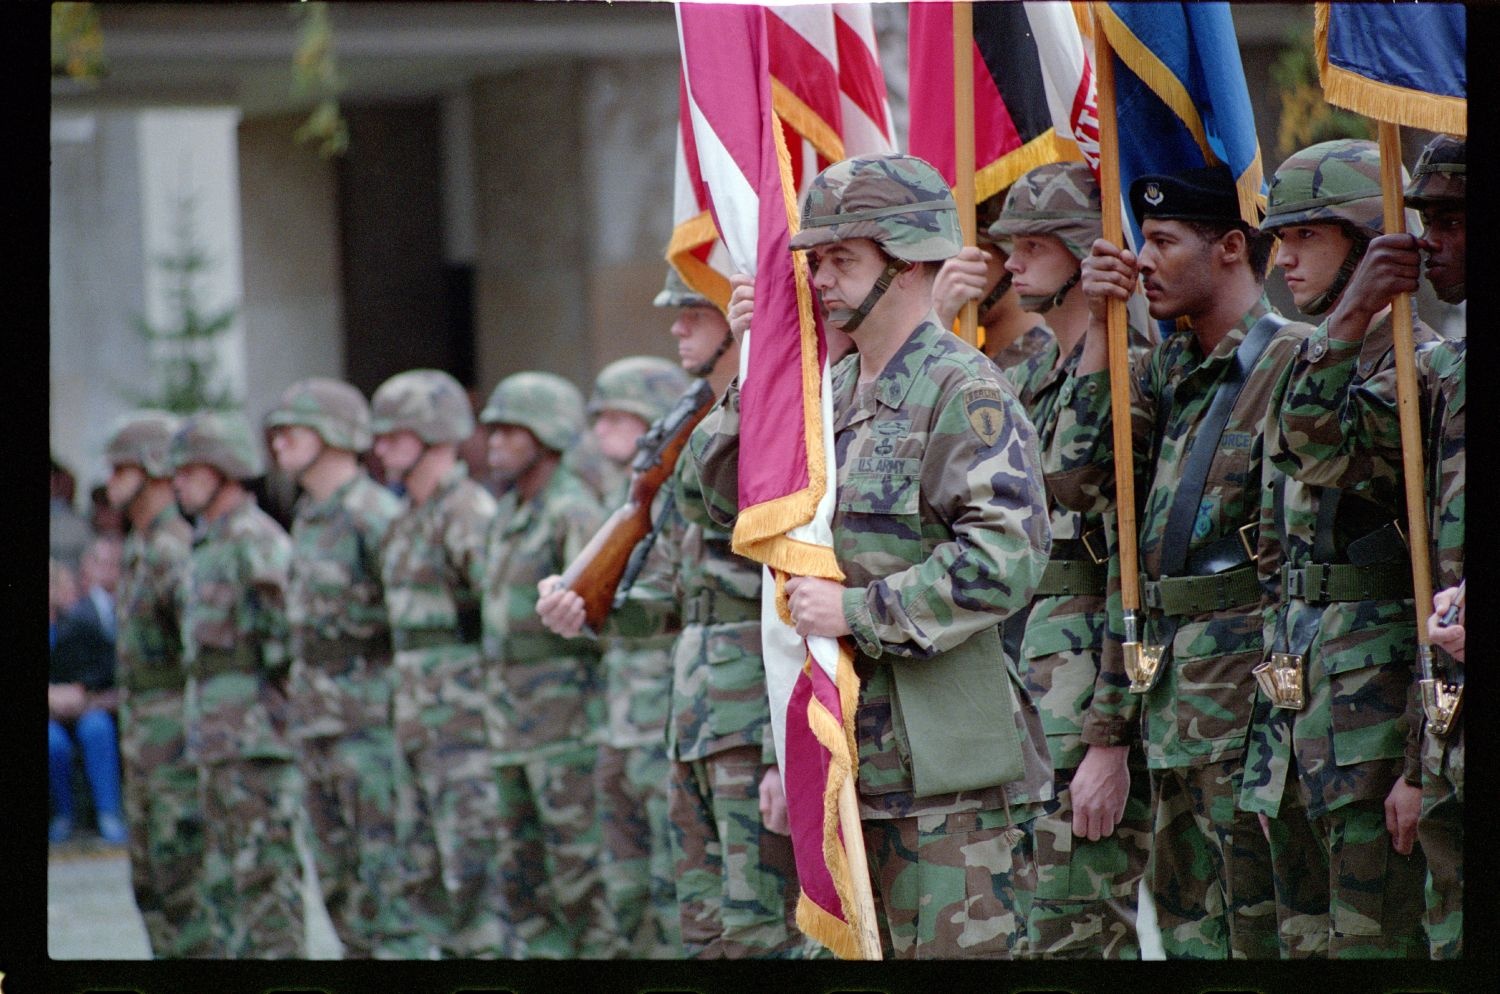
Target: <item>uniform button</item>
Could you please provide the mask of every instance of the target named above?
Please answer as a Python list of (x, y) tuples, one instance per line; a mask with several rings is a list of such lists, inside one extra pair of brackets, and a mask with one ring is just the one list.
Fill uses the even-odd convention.
[(1314, 362), (1320, 361), (1326, 353), (1328, 347), (1326, 341), (1321, 339), (1316, 339), (1309, 342), (1307, 350), (1307, 357), (1309, 361)]
[(1063, 384), (1059, 392), (1059, 402), (1064, 405), (1070, 404), (1074, 391), (1074, 383), (1070, 380)]

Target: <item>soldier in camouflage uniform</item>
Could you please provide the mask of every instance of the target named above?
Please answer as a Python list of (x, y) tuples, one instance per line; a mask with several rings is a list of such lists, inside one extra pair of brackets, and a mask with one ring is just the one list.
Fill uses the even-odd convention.
[(305, 955), (301, 863), (294, 839), (304, 790), (287, 735), (288, 626), (284, 607), (291, 543), (284, 529), (259, 508), (242, 482), (263, 474), (263, 460), (258, 442), (242, 414), (202, 412), (184, 421), (172, 440), (173, 484), (181, 510), (198, 519), (198, 530), (180, 597), (184, 660), (192, 681), (187, 693), (187, 749), (201, 770), (207, 840), (203, 895), (225, 955), (231, 958), (293, 958)]
[(357, 388), (335, 380), (314, 377), (289, 386), (264, 421), (278, 467), (303, 489), (291, 531), (293, 547), (287, 601), (292, 650), (290, 732), (304, 776), (315, 861), (324, 902), (346, 958), (369, 958), (381, 939), (382, 921), (390, 916), (384, 896), (398, 869), (395, 841), (395, 743), (391, 712), (391, 645), (380, 572), (380, 546), (389, 525), (402, 509), (401, 500), (371, 479), (357, 460), (370, 447), (369, 406)]
[[(1239, 807), (1263, 815), (1270, 835), (1282, 957), (1408, 957), (1426, 948), (1421, 928), (1424, 859), (1413, 847), (1420, 798), (1417, 736), (1408, 734), (1407, 706), (1416, 649), (1410, 566), (1398, 520), (1406, 515), (1400, 489), (1387, 480), (1348, 489), (1314, 486), (1285, 475), (1296, 463), (1286, 458), (1277, 419), (1268, 420), (1257, 566), (1263, 586), (1279, 593), (1267, 603), (1263, 638), (1270, 654), (1260, 677), (1269, 680), (1274, 662), (1295, 675), (1296, 694), (1262, 686), (1256, 698)], [(1321, 318), (1336, 304), (1383, 221), (1379, 151), (1374, 142), (1347, 139), (1316, 144), (1289, 157), (1273, 176), (1263, 231), (1279, 236), (1277, 263), (1302, 313)], [(1357, 364), (1361, 381), (1395, 368), (1390, 313), (1382, 312), (1367, 335)], [(1285, 406), (1289, 367), (1269, 400), (1273, 411)], [(1419, 325), (1415, 337), (1422, 344), (1436, 339), (1431, 330)], [(1388, 817), (1395, 817), (1400, 829), (1387, 831)]]
[(192, 530), (177, 508), (172, 489), (169, 446), (178, 421), (167, 413), (142, 411), (123, 418), (106, 444), (105, 455), (112, 468), (105, 493), (129, 522), (116, 594), (116, 681), (121, 690), (119, 725), (125, 813), (128, 822), (132, 885), (155, 958), (220, 955), (198, 898), (203, 862), (204, 833), (198, 768), (186, 755), (184, 700), (187, 677), (182, 665), (181, 626), (177, 597), (191, 550)]
[(1006, 200), (1006, 191), (1000, 191), (976, 206), (978, 246), (963, 246), (957, 254), (943, 262), (934, 283), (934, 307), (939, 323), (946, 327), (952, 326), (962, 307), (971, 301), (976, 302), (979, 346), (1001, 370), (1017, 366), (1044, 349), (1052, 340), (1051, 333), (1034, 308), (1026, 308), (1012, 286), (1013, 277), (1006, 269), (1007, 249), (991, 231)]
[(1064, 507), (1089, 513), (1113, 510), (1115, 471), (1105, 320), (1108, 298), (1127, 300), (1143, 278), (1151, 318), (1189, 318), (1191, 333), (1174, 333), (1135, 363), (1130, 380), (1142, 600), (1147, 624), (1141, 642), (1162, 650), (1157, 676), (1140, 699), (1142, 734), (1152, 778), (1154, 842), (1150, 875), (1165, 952), (1172, 958), (1274, 958), (1278, 951), (1267, 841), (1254, 815), (1236, 810), (1254, 685), (1250, 670), (1262, 660), (1261, 590), (1245, 539), (1258, 518), (1267, 399), (1307, 328), (1275, 318), (1262, 286), (1270, 239), (1241, 220), (1235, 184), (1226, 167), (1214, 167), (1171, 176), (1146, 175), (1132, 184), (1129, 198), (1144, 235), (1140, 256), (1098, 240), (1083, 265), (1082, 284), (1092, 310), (1083, 355), (1062, 388), (1056, 426), (1046, 454), (1049, 492)]
[[(668, 801), (677, 906), (684, 954), (696, 959), (761, 957), (800, 958), (823, 955), (795, 926), (795, 910), (799, 892), (784, 810), (762, 817), (779, 788), (760, 642), (761, 567), (732, 553), (729, 531), (692, 511), (703, 503), (691, 460), (682, 454), (670, 482), (672, 504), (657, 522), (658, 537), (624, 604), (610, 615), (607, 634), (635, 638), (680, 633), (674, 646), (666, 745), (671, 763)], [(738, 346), (721, 311), (670, 271), (655, 305), (678, 310), (670, 331), (677, 340), (682, 367), (722, 392), (738, 368)], [(582, 599), (568, 590), (554, 590), (538, 603), (538, 611), (554, 630), (576, 633), (583, 620)]]
[[(842, 360), (832, 373), (834, 434), (838, 479), (832, 536), (847, 583), (795, 576), (786, 585), (798, 634), (852, 638), (861, 685), (855, 723), (858, 757), (857, 791), (884, 952), (895, 958), (1008, 957), (1022, 952), (1035, 878), (1033, 824), (1052, 794), (1052, 776), (1040, 717), (1001, 644), (999, 622), (1026, 604), (1047, 560), (1050, 534), (1036, 435), (1010, 385), (988, 359), (937, 324), (931, 298), (937, 263), (956, 254), (961, 240), (950, 190), (929, 163), (907, 155), (872, 155), (845, 160), (821, 172), (802, 201), (802, 227), (790, 248), (809, 251), (812, 283), (830, 324), (851, 335), (859, 352)], [(690, 443), (712, 514), (727, 526), (738, 508), (739, 390), (732, 385)]]
[[(1053, 767), (1056, 799), (1038, 819), (1036, 829), (1037, 892), (1028, 924), (1029, 953), (1032, 957), (1139, 959), (1140, 949), (1136, 925), (1137, 891), (1150, 848), (1149, 780), (1138, 737), (1115, 720), (1119, 671), (1103, 667), (1112, 516), (1070, 511), (1051, 503), (1051, 554), (1025, 622), (1017, 663), (1028, 690), (1039, 706)], [(1001, 242), (1015, 287), (1025, 307), (1048, 316), (1046, 347), (1007, 371), (1045, 448), (1055, 432), (1062, 385), (1078, 364), (1088, 321), (1088, 304), (1079, 286), (1080, 263), (1102, 231), (1099, 189), (1084, 163), (1056, 163), (1032, 169), (1013, 185), (989, 234)], [(1150, 344), (1133, 331), (1133, 355), (1143, 354)]]
[[(1420, 210), (1426, 231), (1420, 239), (1406, 233), (1375, 237), (1337, 306), (1308, 342), (1292, 370), (1280, 424), (1288, 469), (1301, 481), (1317, 486), (1402, 488), (1403, 469), (1394, 369), (1385, 368), (1365, 376), (1366, 334), (1397, 293), (1416, 291), (1419, 266), (1440, 299), (1453, 304), (1465, 298), (1466, 216), (1466, 149), (1464, 141), (1440, 134), (1423, 149), (1406, 192), (1406, 205)], [(1415, 358), (1423, 431), (1434, 586), (1455, 587), (1463, 577), (1465, 448), (1465, 342), (1443, 339), (1418, 349)], [(1430, 955), (1436, 959), (1455, 958), (1462, 950), (1463, 718), (1442, 737), (1425, 726), (1415, 694), (1408, 712), (1412, 728), (1422, 728), (1420, 761), (1421, 807), (1416, 836), (1427, 859), (1426, 922)], [(1462, 678), (1462, 666), (1434, 652), (1451, 680)], [(1394, 834), (1404, 828), (1388, 810), (1387, 824)], [(1410, 749), (1402, 779), (1414, 781)]]
[[(629, 958), (676, 958), (682, 954), (673, 876), (667, 798), (670, 769), (665, 733), (671, 690), (671, 654), (676, 632), (633, 638), (606, 638), (601, 663), (605, 678), (605, 720), (600, 737), (594, 781), (602, 841), (602, 872), (607, 902), (618, 930), (616, 954)], [(627, 471), (641, 435), (668, 413), (689, 385), (689, 377), (678, 364), (656, 357), (637, 356), (618, 360), (599, 372), (587, 408), (601, 451)], [(621, 506), (628, 496), (629, 475), (605, 502), (605, 509)], [(653, 521), (659, 516), (671, 490), (662, 487), (653, 504)]]
[(411, 782), (403, 792), (398, 781), (398, 835), (404, 860), (390, 921), (405, 931), (387, 936), (376, 956), (492, 958), (515, 955), (517, 948), (508, 922), (497, 862), (500, 830), (499, 803), (486, 731), (490, 708), (481, 648), (480, 600), (484, 576), (484, 539), (495, 512), (495, 500), (469, 476), (456, 448), (475, 431), (473, 414), (463, 388), (445, 372), (420, 368), (395, 375), (379, 387), (371, 400), (374, 449), (391, 481), (404, 485), (410, 506), (389, 525), (381, 556), (381, 576), (395, 657), (394, 717), (399, 761)]
[(496, 386), (479, 417), (489, 434), (489, 466), (508, 484), (488, 532), (482, 606), (487, 695), (492, 705), (485, 722), (499, 796), (500, 838), (499, 866), (521, 957), (531, 959), (601, 958), (610, 955), (613, 940), (599, 871), (600, 843), (592, 778), (596, 754), (593, 732), (603, 723), (598, 647), (589, 639), (565, 639), (545, 629), (535, 614), (539, 580), (557, 573), (578, 554), (603, 522), (603, 510), (575, 474), (561, 466), (561, 456), (578, 442), (584, 423), (583, 398), (574, 386), (554, 373), (524, 372), (507, 377)]

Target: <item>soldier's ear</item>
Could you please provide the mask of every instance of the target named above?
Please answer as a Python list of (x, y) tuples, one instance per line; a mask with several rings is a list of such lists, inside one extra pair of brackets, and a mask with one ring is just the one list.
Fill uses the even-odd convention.
[(1214, 249), (1216, 261), (1227, 268), (1232, 267), (1248, 257), (1248, 240), (1245, 232), (1242, 228), (1235, 227), (1224, 233), (1215, 244)]

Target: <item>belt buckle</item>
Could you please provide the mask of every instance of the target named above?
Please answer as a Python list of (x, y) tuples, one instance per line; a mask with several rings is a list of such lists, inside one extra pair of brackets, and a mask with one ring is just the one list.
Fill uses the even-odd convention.
[(1086, 552), (1096, 565), (1105, 565), (1108, 560), (1107, 542), (1102, 555), (1094, 551), (1090, 537), (1097, 535), (1102, 536), (1104, 529), (1100, 527), (1083, 534), (1079, 539)]
[(1445, 737), (1451, 729), (1459, 711), (1462, 695), (1462, 686), (1446, 682), (1436, 678), (1427, 678), (1419, 681), (1423, 711), (1426, 716), (1429, 730), (1439, 737)]
[(1144, 694), (1153, 687), (1159, 674), (1166, 646), (1141, 643), (1123, 643), (1125, 670), (1130, 679), (1129, 692), (1136, 694)]
[(1268, 658), (1251, 671), (1262, 690), (1275, 707), (1290, 710), (1302, 710), (1305, 706), (1303, 679), (1304, 658), (1301, 654), (1272, 652)]
[(1258, 551), (1252, 545), (1247, 535), (1247, 531), (1257, 526), (1258, 522), (1253, 521), (1240, 526), (1237, 532), (1242, 545), (1246, 552), (1248, 560), (1253, 563), (1258, 561)]

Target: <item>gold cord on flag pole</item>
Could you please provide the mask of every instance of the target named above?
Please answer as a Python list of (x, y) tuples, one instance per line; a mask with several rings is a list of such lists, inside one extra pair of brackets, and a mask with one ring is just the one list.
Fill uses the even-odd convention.
[[(952, 3), (954, 48), (953, 55), (954, 95), (955, 199), (965, 246), (976, 246), (974, 95), (972, 8), (971, 2)], [(977, 302), (971, 301), (962, 306), (959, 317), (959, 334), (962, 340), (971, 345), (977, 345)]]
[[(1426, 624), (1433, 598), (1423, 451), (1419, 420), (1419, 399), (1415, 363), (1412, 304), (1410, 294), (1398, 294), (1392, 302), (1393, 339), (1396, 366), (1398, 410), (1408, 522), (1408, 543), (1411, 558), (1422, 700), (1432, 731), (1444, 735), (1456, 716), (1461, 690), (1434, 676), (1431, 643)], [(1379, 144), (1385, 232), (1405, 233), (1402, 164), (1399, 124), (1382, 120), (1379, 124)]]
[[(1138, 632), (1140, 600), (1133, 444), (1130, 399), (1130, 368), (1125, 301), (1110, 300), (1107, 312), (1108, 352), (1116, 484), (1116, 508), (1124, 631), (1123, 646), (1125, 667), (1133, 690), (1139, 693), (1148, 687), (1161, 656), (1161, 649), (1143, 645)], [(1100, 135), (1100, 181), (1103, 237), (1116, 246), (1124, 246), (1119, 165), (1118, 124), (1116, 113), (1113, 52), (1105, 31), (1096, 28), (1094, 66)]]

